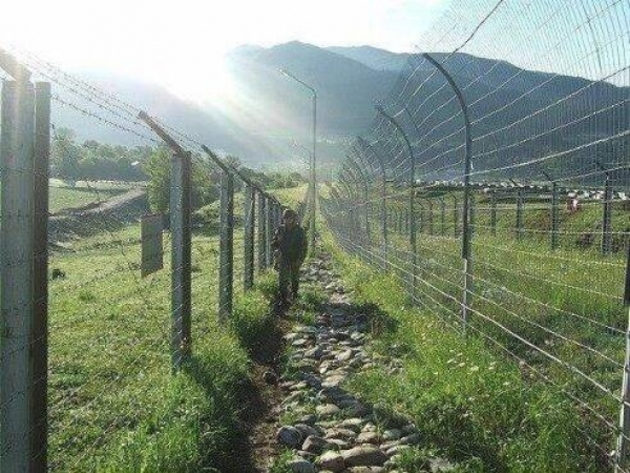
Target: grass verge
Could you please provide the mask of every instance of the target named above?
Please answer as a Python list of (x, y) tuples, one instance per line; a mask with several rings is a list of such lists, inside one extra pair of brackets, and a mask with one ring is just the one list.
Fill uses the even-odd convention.
[[(269, 275), (258, 275), (255, 289), (244, 294), (241, 281), (237, 280), (233, 320), (222, 325), (216, 318), (218, 264), (216, 235), (198, 233), (193, 236), (193, 265), (196, 269), (192, 277), (192, 357), (181, 372), (173, 376), (170, 366), (170, 253), (165, 254), (165, 269), (141, 280), (139, 276), (140, 247), (138, 225), (75, 241), (70, 251), (52, 255), (50, 267), (60, 269), (65, 277), (51, 281), (50, 318), (50, 469), (54, 471), (108, 471), (176, 472), (227, 471), (224, 467), (232, 462), (232, 446), (240, 433), (243, 392), (251, 387), (251, 354), (255, 349), (256, 335), (274, 328), (269, 298), (274, 284)], [(242, 275), (242, 262), (237, 257), (235, 271)], [(240, 241), (234, 254), (243, 253)]]
[(468, 465), (466, 472), (597, 472), (606, 470), (605, 460), (600, 452), (592, 446), (584, 431), (598, 443), (605, 443), (564, 395), (553, 387), (542, 383), (534, 383), (518, 366), (493, 353), (476, 337), (461, 338), (434, 315), (411, 307), (405, 290), (394, 276), (376, 271), (333, 247), (330, 237), (326, 245), (333, 253), (346, 282), (354, 291), (355, 303), (365, 309), (372, 308), (381, 323), (377, 324), (375, 349), (384, 353), (396, 353), (402, 357), (405, 369), (402, 374), (393, 376), (378, 369), (353, 377), (349, 388), (369, 402), (385, 406), (412, 417), (420, 430), (424, 446)]

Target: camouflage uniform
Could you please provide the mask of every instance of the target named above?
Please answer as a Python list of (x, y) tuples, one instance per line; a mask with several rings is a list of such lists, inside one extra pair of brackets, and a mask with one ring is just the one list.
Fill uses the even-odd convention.
[[(299, 287), (299, 271), (307, 253), (308, 245), (304, 229), (296, 222), (290, 230), (285, 224), (281, 225), (276, 231), (272, 243), (272, 247), (275, 251), (277, 268), (279, 272), (279, 284), (280, 296), (282, 301), (287, 301), (289, 294), (289, 282), (291, 285), (291, 294), (294, 300), (297, 296)], [(297, 220), (295, 214), (292, 214), (294, 219)]]

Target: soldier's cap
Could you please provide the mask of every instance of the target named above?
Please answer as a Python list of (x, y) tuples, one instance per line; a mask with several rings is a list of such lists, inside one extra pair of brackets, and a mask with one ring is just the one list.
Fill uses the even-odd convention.
[(283, 212), (282, 216), (283, 220), (290, 219), (288, 218), (296, 219), (297, 217), (297, 215), (295, 211), (291, 209), (285, 209)]

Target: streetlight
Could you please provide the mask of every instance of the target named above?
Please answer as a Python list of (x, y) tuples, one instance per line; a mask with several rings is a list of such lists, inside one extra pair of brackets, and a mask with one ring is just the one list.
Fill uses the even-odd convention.
[(312, 126), (312, 132), (313, 148), (312, 155), (311, 178), (311, 198), (309, 235), (311, 252), (315, 247), (315, 217), (316, 195), (316, 123), (317, 95), (316, 90), (311, 86), (284, 69), (280, 69), (280, 73), (297, 82), (309, 90), (312, 94), (312, 107), (313, 111)]

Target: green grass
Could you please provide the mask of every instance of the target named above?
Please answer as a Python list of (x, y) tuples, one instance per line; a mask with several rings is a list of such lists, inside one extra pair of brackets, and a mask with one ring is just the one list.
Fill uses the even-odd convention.
[[(482, 341), (471, 335), (465, 339), (449, 328), (433, 313), (412, 308), (405, 290), (394, 276), (372, 270), (356, 259), (335, 250), (335, 258), (341, 265), (345, 280), (355, 292), (356, 303), (372, 308), (391, 321), (378, 331), (377, 352), (390, 353), (394, 344), (403, 355), (404, 374), (393, 376), (377, 369), (356, 377), (351, 382), (350, 388), (369, 401), (412, 416), (418, 427), (425, 446), (458, 461), (470, 462), (465, 471), (486, 472), (591, 472), (602, 471), (594, 450), (589, 446), (581, 430), (590, 430), (588, 423), (562, 393), (543, 383), (533, 383), (522, 375), (517, 364), (508, 362), (500, 355), (492, 353)], [(598, 431), (591, 431), (596, 438)]]
[[(218, 237), (200, 232), (193, 237), (193, 264), (198, 270), (193, 274), (192, 359), (179, 374), (172, 376), (170, 354), (170, 253), (165, 254), (165, 269), (144, 279), (140, 278), (138, 263), (140, 259), (139, 226), (133, 225), (120, 230), (73, 242), (72, 252), (53, 254), (49, 266), (63, 270), (67, 278), (52, 281), (50, 289), (50, 359), (49, 397), (50, 417), (50, 466), (53, 471), (121, 471), (170, 472), (215, 471), (226, 460), (234, 439), (238, 434), (239, 392), (249, 385), (249, 352), (255, 342), (257, 331), (273, 325), (269, 312), (269, 301), (260, 288), (243, 295), (239, 276), (235, 277), (236, 295), (233, 320), (224, 324), (217, 322)], [(235, 254), (237, 272), (242, 273), (241, 246), (237, 245)]]
[(51, 213), (56, 213), (62, 210), (82, 207), (110, 199), (127, 191), (135, 186), (125, 183), (95, 182), (80, 182), (75, 186), (68, 186), (64, 182), (52, 179), (49, 189), (49, 205)]

